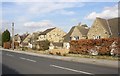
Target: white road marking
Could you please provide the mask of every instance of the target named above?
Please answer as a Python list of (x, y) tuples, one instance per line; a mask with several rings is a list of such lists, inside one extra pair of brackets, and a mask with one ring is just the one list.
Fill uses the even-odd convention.
[(12, 56), (14, 55), (9, 54), (5, 54), (8, 56), (14, 57)]
[(37, 62), (35, 60), (29, 59), (22, 57), (18, 57), (21, 59), (33, 62)]
[(73, 69), (68, 68), (55, 65), (50, 65), (50, 66), (62, 69), (72, 71), (74, 72), (87, 74), (94, 75), (92, 73), (81, 71)]

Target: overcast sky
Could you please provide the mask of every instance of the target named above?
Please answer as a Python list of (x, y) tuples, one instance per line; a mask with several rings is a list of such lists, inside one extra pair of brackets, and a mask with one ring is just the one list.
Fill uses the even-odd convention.
[(81, 22), (81, 23), (86, 24), (90, 27), (95, 19), (96, 17), (107, 18), (105, 19), (117, 17), (118, 15), (118, 2), (84, 2), (77, 0), (69, 0), (72, 2), (67, 2), (64, 0), (62, 0), (58, 2), (53, 1), (47, 2), (46, 0), (41, 2), (7, 2), (7, 0), (4, 2), (0, 3), (1, 7), (0, 10), (2, 10), (2, 18), (0, 21), (1, 22), (2, 20), (2, 30), (9, 29), (10, 32), (11, 30), (11, 23), (14, 22), (15, 24), (15, 34), (21, 34), (26, 32), (30, 32), (45, 30), (46, 28), (57, 27), (62, 29), (63, 31), (68, 32), (72, 26), (76, 25)]

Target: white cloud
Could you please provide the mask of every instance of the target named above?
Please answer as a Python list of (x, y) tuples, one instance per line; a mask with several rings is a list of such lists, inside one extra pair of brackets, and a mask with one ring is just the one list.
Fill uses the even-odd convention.
[(24, 23), (24, 26), (29, 27), (35, 28), (39, 28), (40, 26), (40, 28), (47, 27), (53, 27), (54, 25), (51, 21), (47, 20), (43, 20), (39, 22), (28, 22)]
[(68, 11), (62, 10), (58, 12), (64, 15), (74, 15), (76, 13), (73, 11)]
[(28, 32), (43, 31), (46, 30), (46, 29), (55, 27), (57, 25), (53, 24), (50, 20), (43, 20), (39, 22), (28, 22), (24, 23), (25, 28), (30, 29), (31, 29), (31, 31), (29, 30)]
[(96, 17), (105, 18), (107, 19), (110, 18), (118, 17), (118, 6), (116, 5), (112, 7), (105, 7), (102, 12), (99, 13), (95, 12), (90, 13), (89, 15), (85, 17), (85, 19), (94, 20)]
[(66, 11), (66, 9), (71, 8), (77, 7), (81, 7), (84, 6), (84, 3), (79, 2), (77, 3), (78, 2), (73, 3), (65, 2), (43, 2), (41, 3), (25, 3), (27, 4), (21, 3), (16, 3), (16, 5), (21, 6), (25, 6), (26, 4), (27, 9), (23, 11), (27, 12), (26, 13), (30, 12), (28, 13), (33, 15), (34, 14), (35, 15), (40, 14), (41, 15), (42, 14), (49, 13), (57, 11), (62, 11), (58, 13), (67, 15), (70, 14), (68, 15), (75, 13), (71, 11)]

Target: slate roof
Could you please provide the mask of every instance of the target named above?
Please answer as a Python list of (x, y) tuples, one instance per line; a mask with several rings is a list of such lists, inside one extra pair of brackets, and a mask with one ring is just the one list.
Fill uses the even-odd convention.
[(55, 28), (51, 28), (44, 31), (39, 34), (40, 35), (45, 35), (57, 27), (53, 27)]
[(102, 18), (97, 17), (96, 20), (97, 21), (99, 21), (105, 30), (109, 33), (110, 33), (110, 32), (107, 20)]
[(72, 33), (75, 27), (74, 25), (70, 30), (64, 37), (63, 43), (64, 42), (69, 42), (70, 40), (70, 36)]
[(24, 34), (20, 36), (22, 43), (24, 40), (24, 39), (30, 34)]
[(98, 20), (106, 31), (111, 35), (113, 36), (113, 37), (118, 35), (119, 31), (118, 33), (118, 29), (120, 29), (118, 26), (119, 23), (120, 25), (120, 18), (114, 18), (106, 20), (107, 19), (98, 18), (97, 16), (96, 20)]
[(23, 41), (23, 43), (29, 43), (32, 36), (30, 33)]
[(120, 31), (120, 18), (112, 18), (114, 19), (110, 19), (108, 20), (112, 34), (113, 37), (119, 36), (117, 35), (120, 33), (119, 29)]
[(82, 35), (83, 36), (87, 36), (87, 34), (89, 30), (89, 28), (87, 27), (85, 27), (81, 25), (82, 26), (76, 26), (79, 30)]

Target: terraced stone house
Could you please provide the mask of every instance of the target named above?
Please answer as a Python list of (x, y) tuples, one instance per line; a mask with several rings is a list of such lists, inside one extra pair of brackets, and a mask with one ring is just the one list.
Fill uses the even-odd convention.
[(120, 24), (120, 18), (114, 18), (106, 20), (107, 19), (99, 18), (97, 17), (92, 25), (92, 26), (88, 32), (87, 37), (88, 35), (88, 39), (94, 39), (107, 38), (118, 37), (120, 34), (120, 32), (117, 30), (120, 29), (118, 26), (120, 26), (117, 24)]

